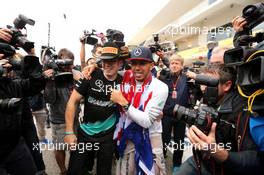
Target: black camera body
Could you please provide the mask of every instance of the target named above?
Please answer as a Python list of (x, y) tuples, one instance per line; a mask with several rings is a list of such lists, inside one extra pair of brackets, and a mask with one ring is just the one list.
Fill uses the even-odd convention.
[(194, 125), (196, 126), (202, 131), (206, 134), (208, 134), (211, 128), (213, 122), (219, 123), (220, 119), (219, 119), (217, 110), (216, 110), (212, 107), (210, 107), (204, 104), (200, 104), (197, 110), (192, 110), (183, 106), (176, 104), (173, 110), (173, 115), (177, 120), (181, 120), (187, 123), (189, 126)]
[[(250, 35), (252, 29), (264, 21), (264, 3), (256, 3), (258, 4), (246, 6), (243, 10), (243, 16), (247, 22), (246, 26), (244, 28), (245, 33), (249, 33), (239, 36), (237, 39), (238, 46), (233, 49), (227, 50), (224, 55), (224, 60), (225, 66), (237, 66), (237, 85), (244, 89), (244, 91), (250, 94), (254, 92), (258, 89), (263, 87), (264, 83), (264, 33), (257, 33), (255, 37)], [(255, 47), (251, 47), (253, 43), (259, 43)]]
[(242, 12), (242, 16), (247, 22), (246, 27), (245, 25), (245, 30), (250, 30), (257, 26), (259, 24), (263, 22), (264, 20), (264, 3), (262, 2), (251, 5), (249, 5), (244, 8)]
[[(35, 24), (35, 21), (26, 17), (26, 16), (20, 14), (13, 22), (14, 26), (7, 25), (7, 28), (11, 30), (12, 32), (12, 38), (10, 44), (16, 48), (21, 47), (26, 51), (28, 52), (29, 51), (33, 48), (34, 48), (34, 42), (27, 40), (26, 35), (22, 34), (21, 30), (24, 28), (25, 28), (26, 24), (33, 25)], [(2, 39), (1, 42), (4, 42)]]
[(107, 29), (106, 32), (106, 36), (108, 40), (108, 42), (112, 42), (115, 43), (120, 49), (123, 46), (125, 46), (124, 38), (124, 34), (121, 31), (113, 29)]
[(63, 72), (63, 67), (69, 66), (74, 64), (72, 59), (63, 59), (59, 58), (57, 54), (55, 52), (55, 48), (44, 46), (42, 46), (42, 49), (41, 60), (44, 66), (45, 71), (46, 70), (48, 69), (52, 69), (56, 72)]
[(58, 87), (59, 86), (63, 86), (66, 84), (72, 84), (73, 82), (73, 76), (72, 72), (66, 71), (63, 69), (66, 67), (73, 65), (73, 60), (71, 59), (63, 59), (59, 58), (57, 54), (55, 53), (55, 49), (51, 47), (43, 46), (42, 49), (41, 60), (44, 66), (44, 70), (51, 69), (55, 70), (54, 71), (54, 76), (50, 79), (54, 80)]
[(156, 53), (157, 51), (161, 50), (161, 45), (159, 43), (159, 35), (158, 34), (154, 34), (153, 36), (154, 44), (149, 45), (149, 49), (150, 49), (152, 53)]
[(93, 29), (92, 28), (92, 32), (90, 32), (87, 30), (84, 31), (84, 37), (85, 43), (90, 45), (94, 45), (98, 43), (98, 39), (92, 36), (96, 36), (95, 32), (97, 32)]
[(189, 71), (197, 73), (195, 74), (200, 74), (201, 73), (200, 68), (201, 70), (201, 67), (205, 65), (205, 63), (201, 61), (196, 61), (192, 62), (193, 66), (192, 67), (184, 66), (183, 71), (183, 73), (187, 73)]
[[(0, 53), (3, 54), (4, 54), (4, 60), (1, 60), (0, 63), (0, 77), (4, 75), (3, 74), (10, 72), (11, 70), (18, 71), (15, 73), (22, 72), (20, 73), (36, 72), (36, 74), (39, 70), (37, 69), (42, 69), (40, 64), (38, 58), (32, 55), (28, 55), (21, 58), (17, 58), (14, 56), (16, 52), (15, 48), (12, 46), (8, 44), (4, 43), (0, 43)], [(8, 63), (12, 65), (12, 67), (5, 68), (7, 67), (2, 66), (7, 63)], [(37, 74), (36, 76), (38, 76)], [(5, 62), (2, 62), (3, 61)]]

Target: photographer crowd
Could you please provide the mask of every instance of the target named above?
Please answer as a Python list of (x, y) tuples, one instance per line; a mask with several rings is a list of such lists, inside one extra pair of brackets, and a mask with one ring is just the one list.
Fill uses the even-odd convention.
[[(84, 175), (88, 174), (107, 175), (114, 173), (118, 175), (129, 174), (163, 175), (173, 173), (173, 175), (185, 175), (236, 174), (243, 175), (252, 174), (256, 175), (264, 173), (264, 131), (263, 76), (251, 75), (256, 64), (260, 64), (259, 70), (255, 70), (263, 73), (263, 41), (250, 35), (254, 27), (264, 20), (255, 20), (243, 13), (242, 17), (235, 17), (232, 22), (235, 32), (234, 41), (234, 48), (215, 46), (210, 49), (210, 59), (204, 68), (201, 63), (193, 63), (198, 65), (198, 69), (184, 67), (184, 58), (176, 54), (167, 58), (158, 42), (157, 36), (154, 37), (155, 44), (147, 46), (138, 46), (129, 51), (124, 41), (124, 34), (119, 30), (107, 29), (106, 34), (86, 31), (80, 38), (80, 67), (74, 67), (75, 56), (68, 48), (63, 48), (56, 55), (55, 48), (43, 46), (40, 59), (35, 56), (34, 42), (28, 41), (21, 31), (26, 25), (34, 25), (34, 21), (22, 15), (15, 19), (13, 27), (0, 28), (0, 139), (0, 175), (24, 174), (29, 175), (46, 175), (47, 171), (41, 150), (40, 143), (53, 145), (54, 156), (61, 175)], [(182, 163), (183, 153), (186, 148), (186, 139), (190, 141), (192, 148), (192, 155)], [(48, 140), (45, 128), (46, 121), (50, 121), (52, 142)], [(86, 58), (86, 44), (93, 45), (91, 58)], [(27, 53), (25, 56), (18, 53), (17, 48), (21, 48)], [(255, 6), (264, 10), (264, 4), (260, 3)], [(69, 162), (65, 159), (68, 151), (70, 155)], [(172, 148), (172, 160), (168, 157)], [(166, 164), (172, 164), (169, 171)], [(236, 57), (242, 55), (241, 59)], [(253, 48), (252, 43), (256, 44)]]

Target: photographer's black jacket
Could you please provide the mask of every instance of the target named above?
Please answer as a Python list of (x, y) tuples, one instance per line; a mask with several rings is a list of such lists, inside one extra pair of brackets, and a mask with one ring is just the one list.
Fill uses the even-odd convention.
[[(187, 78), (184, 74), (180, 74), (179, 77), (172, 76), (169, 72), (167, 75), (159, 79), (163, 82), (168, 86), (169, 90), (169, 92), (167, 100), (163, 110), (164, 117), (165, 116), (173, 117), (173, 110), (176, 104), (187, 107), (189, 104), (189, 92), (187, 82)], [(177, 98), (175, 99), (172, 98), (173, 86), (173, 82), (174, 84), (177, 80), (178, 79), (177, 85), (176, 86)]]
[(23, 120), (25, 120), (24, 116), (28, 116), (27, 112), (30, 112), (26, 97), (31, 96), (39, 92), (44, 89), (45, 83), (44, 77), (40, 76), (36, 77), (37, 76), (26, 79), (13, 79), (2, 77), (0, 77), (0, 99), (15, 98), (21, 98), (21, 102), (15, 108), (11, 110), (5, 109), (0, 108), (0, 136), (1, 140), (0, 145), (0, 164), (5, 159), (14, 148), (20, 139)]
[[(219, 115), (222, 121), (218, 124), (216, 132), (216, 139), (217, 143), (225, 143), (223, 144), (231, 143), (231, 149), (229, 152), (228, 158), (221, 164), (213, 160), (202, 160), (201, 164), (204, 165), (207, 170), (213, 174), (218, 174), (231, 175), (235, 174), (244, 175), (253, 174), (255, 175), (264, 173), (262, 157), (258, 151), (256, 144), (252, 140), (249, 130), (249, 126), (247, 122), (247, 112), (243, 112), (244, 102), (241, 96), (235, 91), (233, 91), (226, 95), (219, 108)], [(242, 139), (240, 139), (242, 135)], [(237, 142), (241, 142), (240, 144)], [(214, 166), (211, 165), (214, 164)]]

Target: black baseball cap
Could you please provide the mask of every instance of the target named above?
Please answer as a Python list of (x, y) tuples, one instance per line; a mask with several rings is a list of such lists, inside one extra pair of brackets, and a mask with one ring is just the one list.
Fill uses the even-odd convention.
[(147, 47), (143, 47), (142, 46), (134, 48), (131, 52), (131, 57), (130, 55), (129, 61), (137, 60), (141, 60), (150, 62), (154, 62), (151, 50)]
[(101, 60), (108, 60), (115, 59), (119, 58), (119, 48), (115, 43), (111, 42), (108, 42), (104, 44), (102, 48), (102, 53), (100, 57)]

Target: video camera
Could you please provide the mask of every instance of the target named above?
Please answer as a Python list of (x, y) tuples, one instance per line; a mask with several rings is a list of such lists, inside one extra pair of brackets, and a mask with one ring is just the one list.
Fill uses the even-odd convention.
[(95, 32), (97, 31), (93, 29), (92, 28), (92, 32), (87, 31), (89, 30), (84, 30), (84, 37), (85, 43), (90, 45), (94, 45), (98, 43), (98, 39), (94, 37), (91, 36), (96, 36)]
[(73, 65), (73, 60), (71, 59), (64, 59), (58, 58), (58, 56), (55, 52), (55, 48), (50, 47), (42, 46), (42, 54), (41, 58), (42, 62), (44, 65), (44, 69), (52, 69), (56, 72), (62, 72), (63, 67), (66, 66)]
[(208, 134), (211, 128), (213, 122), (219, 123), (219, 119), (217, 110), (216, 110), (212, 107), (202, 104), (196, 109), (192, 110), (183, 106), (176, 104), (173, 110), (173, 115), (177, 120), (181, 120), (187, 123), (189, 126), (194, 125), (196, 126), (202, 131), (206, 134)]
[[(233, 49), (227, 50), (224, 55), (224, 62), (226, 66), (237, 66), (237, 81), (236, 83), (238, 86), (240, 94), (244, 96), (253, 96), (255, 97), (264, 93), (257, 93), (263, 88), (264, 82), (264, 33), (258, 33), (254, 36), (249, 34), (252, 33), (252, 29), (264, 21), (264, 2), (252, 5), (249, 5), (244, 8), (243, 11), (242, 17), (244, 17), (247, 23), (244, 28), (243, 35), (239, 36), (236, 41), (237, 43), (237, 47)], [(257, 45), (253, 47), (252, 44), (257, 42)], [(261, 103), (262, 108), (263, 109), (264, 104)]]
[[(21, 65), (22, 59), (15, 58), (14, 56), (18, 47), (22, 47), (25, 51), (29, 52), (33, 47), (34, 49), (34, 43), (27, 40), (26, 35), (23, 35), (21, 31), (24, 27), (25, 29), (26, 24), (33, 25), (35, 24), (35, 21), (26, 17), (26, 16), (20, 14), (13, 22), (14, 26), (13, 27), (8, 25), (6, 27), (12, 31), (12, 38), (10, 42), (11, 43), (6, 43), (4, 40), (0, 39), (0, 53), (5, 55), (4, 56), (5, 61), (9, 61), (7, 62), (13, 66), (9, 69), (3, 67), (4, 62), (3, 61), (0, 65), (0, 76), (2, 76), (2, 75), (10, 70), (19, 70), (21, 69)], [(27, 57), (27, 61), (32, 60)]]
[[(0, 43), (0, 53), (3, 54), (4, 54), (4, 59), (0, 60), (0, 77), (9, 72), (12, 70), (16, 71), (16, 73), (20, 72), (23, 73), (23, 76), (27, 76), (26, 74), (30, 73), (29, 72), (33, 73), (33, 72), (37, 73), (35, 76), (38, 76), (38, 69), (41, 69), (41, 65), (39, 63), (38, 57), (32, 55), (28, 55), (21, 58), (15, 56), (16, 51), (14, 47), (8, 44), (4, 43)], [(5, 63), (6, 65), (8, 63), (12, 65), (12, 67), (4, 67)]]
[(65, 71), (64, 68), (69, 66), (73, 65), (73, 59), (63, 59), (59, 58), (57, 54), (55, 52), (55, 48), (44, 46), (42, 46), (42, 49), (41, 60), (44, 66), (44, 70), (51, 69), (53, 69), (55, 73), (53, 78), (52, 76), (52, 79), (56, 82), (60, 84), (69, 83), (73, 82), (73, 76), (72, 72)]
[[(20, 14), (13, 22), (14, 26), (7, 25), (7, 28), (11, 30), (12, 32), (12, 38), (10, 44), (16, 48), (21, 47), (26, 51), (29, 52), (33, 47), (34, 49), (34, 42), (28, 41), (25, 34), (22, 34), (21, 30), (25, 28), (26, 24), (32, 25), (32, 27), (35, 23), (35, 21), (26, 17), (26, 16)], [(4, 42), (6, 41), (0, 40), (0, 42)]]
[(106, 36), (108, 40), (108, 42), (114, 42), (120, 49), (123, 46), (125, 46), (124, 38), (124, 34), (121, 31), (112, 29), (107, 29), (106, 32)]
[(153, 34), (153, 36), (154, 44), (150, 45), (149, 44), (149, 49), (150, 49), (152, 53), (156, 53), (157, 51), (161, 50), (161, 45), (159, 43), (159, 34)]

